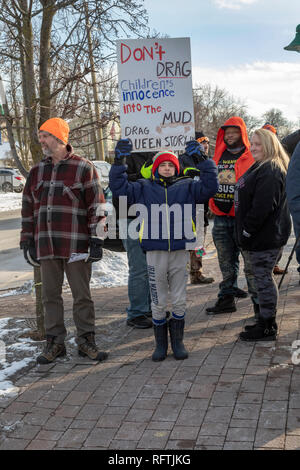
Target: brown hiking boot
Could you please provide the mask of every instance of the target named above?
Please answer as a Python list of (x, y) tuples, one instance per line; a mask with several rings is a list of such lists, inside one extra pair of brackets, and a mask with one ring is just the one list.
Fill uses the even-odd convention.
[(55, 338), (55, 336), (47, 336), (47, 342), (43, 351), (42, 354), (37, 357), (37, 363), (40, 364), (48, 364), (54, 361), (57, 357), (61, 357), (66, 355), (66, 349), (64, 344), (59, 344), (54, 342)]
[(99, 351), (99, 350), (95, 342), (95, 337), (94, 333), (89, 333), (87, 334), (82, 336), (85, 340), (85, 342), (81, 344), (78, 345), (78, 354), (83, 357), (87, 357), (93, 360), (97, 361), (101, 361), (105, 360), (108, 356), (109, 355), (105, 352)]
[(191, 284), (209, 284), (214, 282), (214, 278), (210, 277), (205, 277), (204, 275), (197, 272), (195, 273), (190, 273), (190, 278)]
[(278, 275), (282, 275), (285, 271), (286, 270), (282, 269), (277, 265), (275, 265), (273, 270), (273, 274)]

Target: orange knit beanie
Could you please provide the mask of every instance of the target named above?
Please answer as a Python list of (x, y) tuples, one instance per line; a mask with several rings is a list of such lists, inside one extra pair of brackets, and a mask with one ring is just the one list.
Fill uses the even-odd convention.
[(50, 118), (42, 124), (39, 130), (47, 132), (51, 134), (59, 139), (64, 143), (66, 144), (68, 143), (69, 131), (70, 131), (69, 126), (67, 122), (60, 118)]

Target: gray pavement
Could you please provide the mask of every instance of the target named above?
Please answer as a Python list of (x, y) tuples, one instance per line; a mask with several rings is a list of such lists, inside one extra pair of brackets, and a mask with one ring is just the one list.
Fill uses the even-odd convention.
[[(127, 291), (126, 287), (94, 290), (93, 295), (96, 308), (98, 344), (109, 352), (109, 360), (98, 364), (78, 358), (75, 346), (68, 348), (68, 357), (48, 366), (36, 367), (34, 363), (15, 378), (15, 385), (21, 388), (19, 395), (9, 399), (0, 398), (0, 449), (37, 449), (178, 450), (186, 454), (190, 450), (214, 449), (219, 450), (267, 449), (276, 450), (300, 449), (300, 363), (300, 341), (298, 350), (292, 348), (294, 341), (299, 340), (299, 315), (300, 293), (299, 278), (294, 260), (282, 286), (278, 309), (279, 334), (276, 342), (244, 343), (238, 340), (238, 334), (253, 315), (250, 298), (238, 300), (238, 312), (213, 316), (205, 315), (205, 307), (213, 303), (217, 294), (220, 276), (216, 257), (204, 261), (206, 273), (213, 274), (217, 282), (207, 286), (188, 286), (188, 312), (186, 318), (185, 344), (189, 352), (189, 358), (184, 361), (175, 361), (170, 350), (166, 360), (155, 364), (151, 359), (154, 343), (152, 330), (137, 330), (126, 326), (124, 313), (127, 303)], [(0, 298), (0, 317), (17, 315), (19, 319), (34, 316), (34, 302), (29, 295)], [(65, 293), (66, 316), (71, 336), (74, 330), (71, 318), (72, 301), (69, 293)], [(284, 266), (293, 244), (291, 238), (280, 265)], [(244, 288), (245, 281), (241, 273), (239, 285)]]

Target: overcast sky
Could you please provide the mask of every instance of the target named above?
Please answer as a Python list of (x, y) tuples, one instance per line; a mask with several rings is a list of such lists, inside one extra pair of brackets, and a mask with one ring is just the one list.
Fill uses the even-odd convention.
[(145, 5), (149, 14), (150, 28), (173, 37), (191, 37), (191, 44), (194, 85), (199, 84), (210, 83), (226, 89), (235, 96), (242, 99), (248, 106), (249, 112), (258, 117), (273, 106), (281, 109), (286, 117), (292, 120), (300, 119), (300, 53), (287, 51), (282, 49), (294, 39), (296, 27), (300, 22), (300, 0), (145, 0)]

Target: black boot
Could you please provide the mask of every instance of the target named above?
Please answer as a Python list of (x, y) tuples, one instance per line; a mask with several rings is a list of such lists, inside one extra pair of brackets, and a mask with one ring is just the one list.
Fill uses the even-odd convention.
[(156, 344), (156, 348), (153, 354), (152, 355), (152, 360), (156, 362), (158, 361), (162, 361), (166, 358), (167, 354), (168, 344), (168, 336), (167, 323), (165, 323), (161, 325), (157, 325), (153, 324), (153, 327)]
[(264, 319), (260, 317), (258, 321), (254, 327), (244, 332), (239, 334), (240, 339), (244, 341), (272, 341), (276, 340), (277, 330), (275, 327), (276, 323), (274, 317), (268, 319)]
[(211, 307), (209, 307), (205, 310), (208, 315), (226, 313), (234, 312), (236, 311), (236, 307), (235, 300), (233, 295), (226, 295), (226, 296), (218, 298), (217, 302), (216, 302), (215, 306)]
[(175, 359), (180, 360), (186, 359), (188, 357), (188, 353), (185, 348), (183, 342), (184, 329), (185, 321), (184, 319), (176, 319), (172, 317), (169, 321), (169, 329), (170, 333), (171, 345), (174, 355)]
[[(248, 331), (256, 327), (258, 320), (259, 322), (260, 313), (260, 309), (259, 304), (253, 303), (254, 309), (254, 314), (255, 323), (252, 325), (246, 325), (245, 327), (245, 331)], [(273, 324), (274, 328), (276, 331), (277, 332), (278, 327), (274, 316), (274, 322)]]

